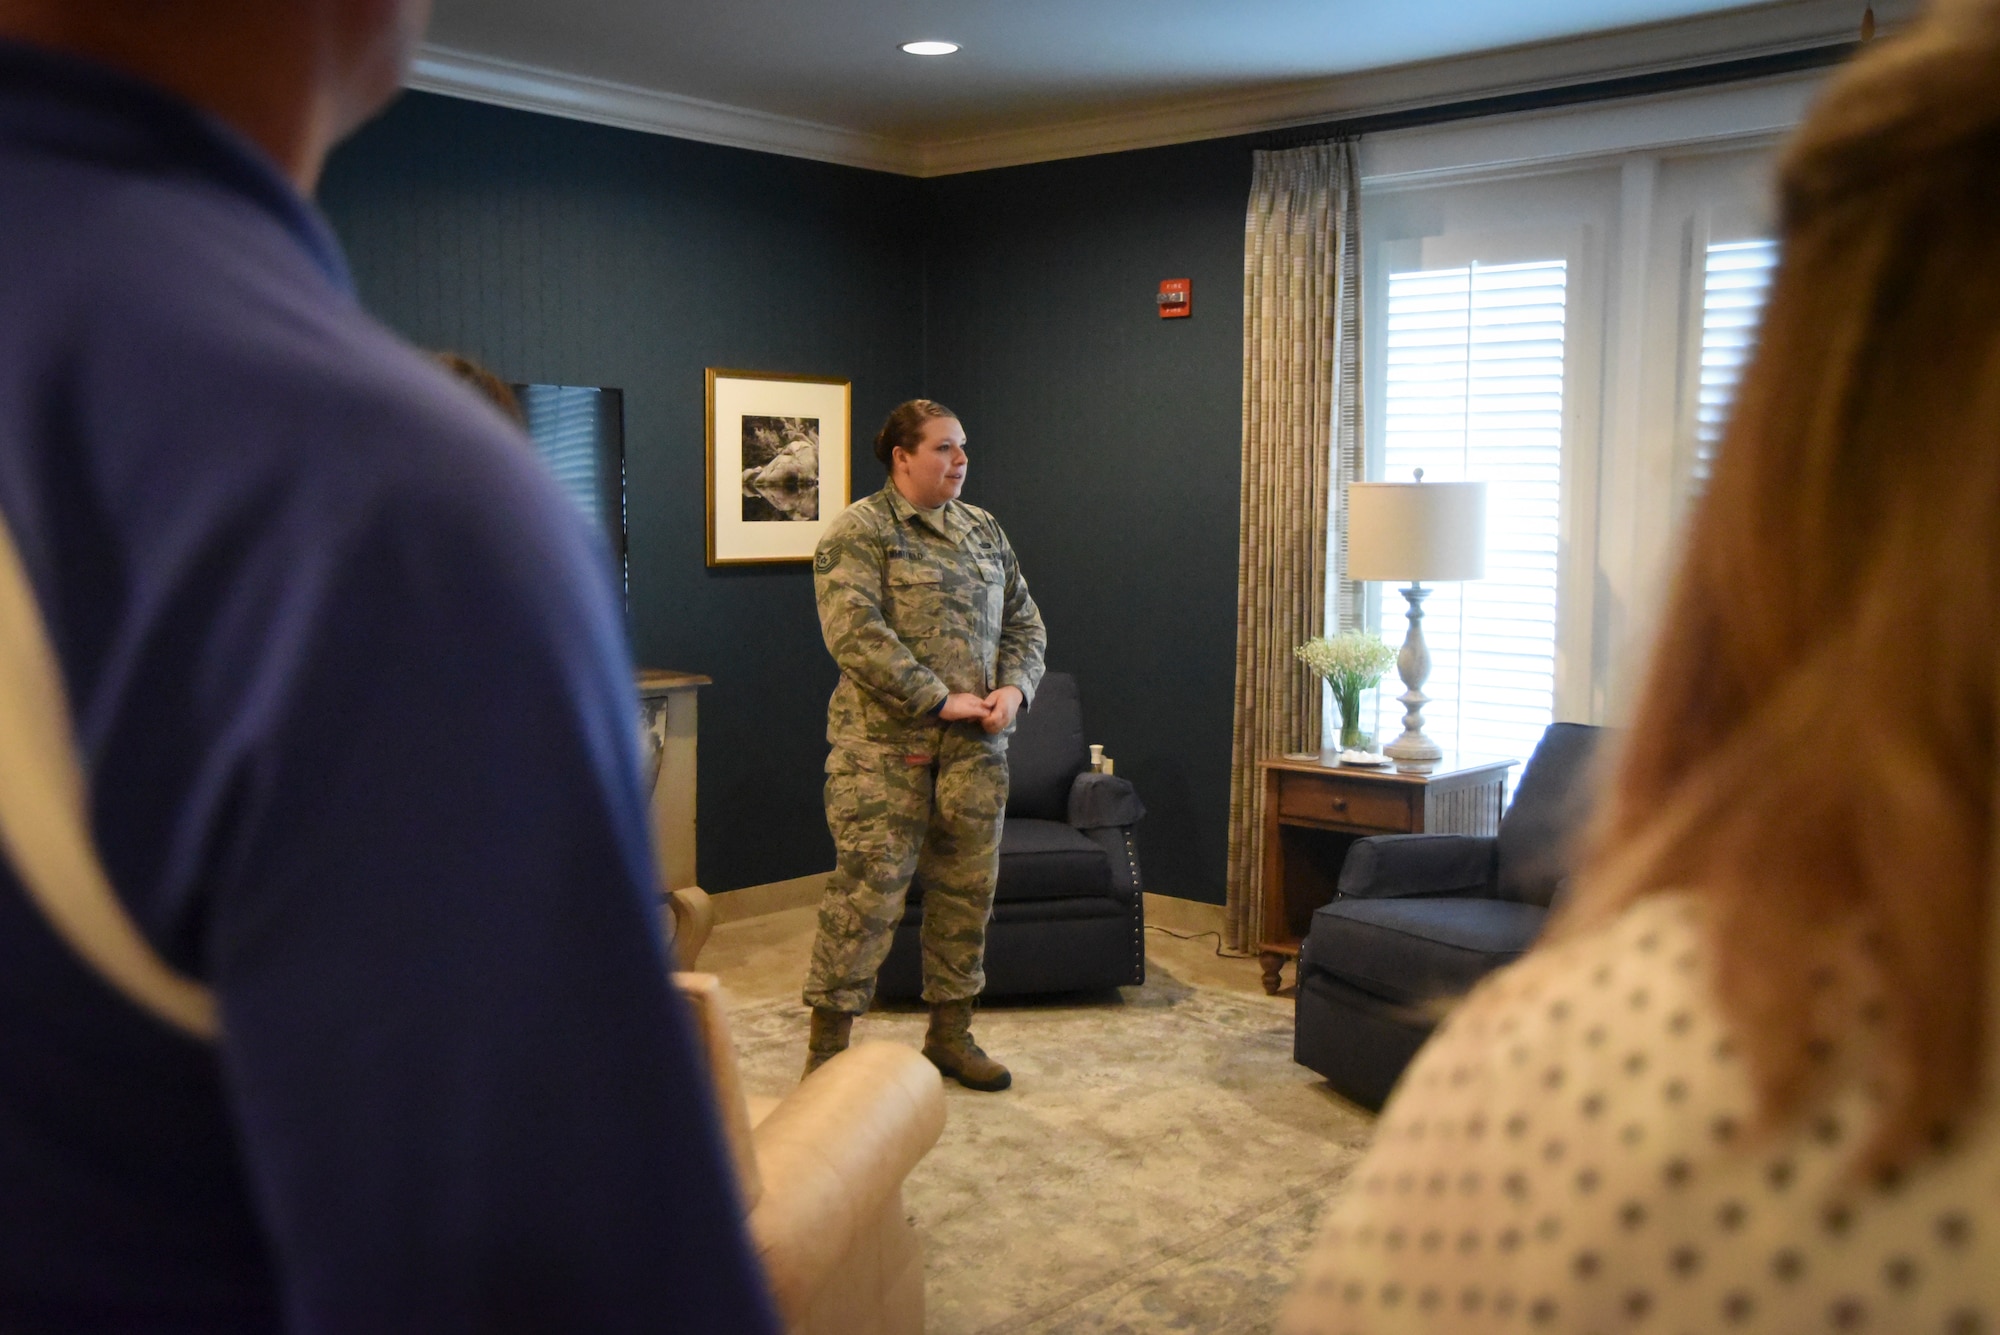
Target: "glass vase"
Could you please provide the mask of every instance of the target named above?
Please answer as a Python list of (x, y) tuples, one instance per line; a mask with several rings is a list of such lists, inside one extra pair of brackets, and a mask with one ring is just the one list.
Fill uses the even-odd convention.
[(1360, 686), (1344, 689), (1335, 689), (1334, 696), (1341, 718), (1339, 741), (1342, 750), (1366, 750), (1368, 739), (1362, 728)]

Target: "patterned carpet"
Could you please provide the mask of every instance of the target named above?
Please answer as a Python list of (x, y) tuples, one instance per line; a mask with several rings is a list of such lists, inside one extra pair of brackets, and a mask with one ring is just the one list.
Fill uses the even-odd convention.
[[(934, 1335), (1016, 1335), (1095, 1332), (1256, 1332), (1269, 1330), (1326, 1202), (1366, 1144), (1371, 1120), (1290, 1059), (1290, 1013), (1232, 993), (1188, 987), (1154, 967), (1148, 985), (1067, 1004), (983, 1010), (975, 1027), (982, 1044), (1016, 1073), (1014, 1089), (994, 1096), (948, 1086), (948, 1124), (939, 1145), (910, 1176), (905, 1198), (926, 1248), (928, 1330)], [(797, 1002), (769, 1002), (737, 1009), (731, 1020), (750, 1093), (780, 1096), (796, 1081), (808, 1015)], [(856, 1036), (921, 1044), (921, 1011), (874, 1012), (856, 1024)]]

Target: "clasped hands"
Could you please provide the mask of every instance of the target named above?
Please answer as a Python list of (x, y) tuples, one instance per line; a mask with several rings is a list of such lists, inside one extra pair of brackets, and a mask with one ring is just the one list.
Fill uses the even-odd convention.
[(939, 716), (946, 722), (978, 720), (986, 733), (999, 734), (1013, 723), (1024, 698), (1019, 688), (1010, 685), (999, 687), (983, 698), (971, 693), (954, 693), (948, 696)]

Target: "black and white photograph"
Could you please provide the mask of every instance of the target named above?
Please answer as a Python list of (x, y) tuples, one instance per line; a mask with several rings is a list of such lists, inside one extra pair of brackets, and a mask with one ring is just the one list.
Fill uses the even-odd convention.
[(744, 416), (743, 425), (742, 520), (747, 523), (813, 521), (819, 519), (819, 420), (808, 417)]
[(826, 526), (850, 501), (851, 386), (848, 380), (828, 376), (709, 368), (707, 372), (708, 565), (809, 561)]

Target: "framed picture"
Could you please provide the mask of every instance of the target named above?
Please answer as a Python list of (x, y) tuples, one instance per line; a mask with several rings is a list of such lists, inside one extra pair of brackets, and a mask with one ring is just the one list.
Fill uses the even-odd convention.
[(707, 372), (707, 565), (810, 561), (820, 536), (849, 502), (851, 385), (844, 379), (710, 368)]

